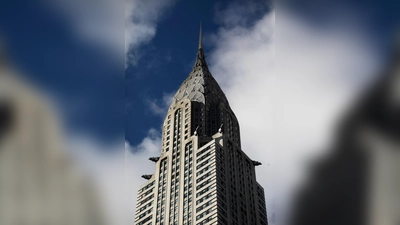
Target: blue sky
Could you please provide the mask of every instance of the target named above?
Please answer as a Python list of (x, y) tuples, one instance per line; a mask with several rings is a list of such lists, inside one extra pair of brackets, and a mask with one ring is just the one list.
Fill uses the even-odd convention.
[[(243, 150), (251, 157), (263, 163), (262, 173), (257, 177), (266, 190), (269, 216), (273, 216), (287, 199), (285, 189), (296, 180), (302, 160), (310, 160), (304, 156), (318, 155), (332, 134), (331, 127), (342, 112), (351, 104), (351, 100), (376, 78), (376, 72), (389, 54), (400, 15), (396, 1), (323, 1), (317, 0), (289, 1), (283, 6), (272, 7), (264, 1), (248, 1), (130, 0), (123, 3), (112, 0), (99, 0), (95, 7), (85, 0), (25, 1), (16, 0), (5, 3), (0, 8), (0, 33), (10, 59), (26, 78), (30, 79), (45, 90), (57, 106), (69, 135), (89, 137), (89, 143), (82, 143), (83, 148), (90, 146), (95, 151), (78, 155), (86, 162), (98, 162), (94, 168), (102, 172), (98, 176), (103, 184), (120, 184), (113, 180), (116, 168), (122, 164), (131, 190), (135, 190), (143, 181), (139, 176), (145, 173), (151, 174), (155, 166), (147, 161), (147, 157), (159, 155), (160, 143), (160, 128), (169, 99), (192, 69), (198, 44), (199, 22), (203, 22), (204, 45), (208, 63), (213, 75), (220, 84), (238, 118), (241, 128)], [(99, 152), (115, 152), (123, 155), (107, 155), (103, 158)], [(129, 206), (130, 213), (136, 199), (133, 193)], [(124, 155), (123, 144), (122, 136), (126, 138), (125, 147), (130, 151)], [(112, 195), (121, 191), (111, 190)], [(275, 200), (281, 203), (273, 207)]]
[[(156, 99), (162, 99), (164, 94), (170, 94), (176, 91), (180, 85), (190, 72), (192, 68), (197, 50), (199, 34), (199, 25), (201, 20), (203, 24), (204, 43), (206, 52), (212, 50), (212, 42), (209, 37), (216, 32), (219, 27), (215, 14), (218, 10), (222, 10), (227, 7), (227, 1), (221, 1), (216, 4), (215, 1), (179, 1), (168, 9), (160, 22), (157, 26), (157, 32), (151, 42), (136, 50), (142, 55), (136, 65), (129, 67), (126, 72), (126, 89), (128, 106), (126, 112), (126, 138), (131, 144), (135, 145), (139, 143), (151, 127), (158, 128), (163, 120), (162, 115), (155, 115), (149, 107), (149, 102), (154, 101)], [(269, 9), (265, 5), (264, 8), (251, 15), (252, 19), (249, 23), (260, 18)]]
[(71, 24), (57, 11), (46, 5), (44, 1), (37, 2), (31, 1), (9, 1), (1, 6), (0, 32), (1, 38), (11, 61), (21, 74), (41, 87), (53, 97), (70, 132), (81, 132), (90, 133), (102, 140), (112, 140), (119, 136), (124, 135), (123, 124), (123, 93), (124, 82), (122, 62), (118, 62), (117, 57), (110, 57), (109, 53), (95, 45), (91, 45), (86, 42), (81, 41), (73, 31)]
[[(286, 6), (277, 6), (274, 11), (266, 3), (264, 8), (256, 7), (251, 2), (237, 1), (222, 2), (217, 11), (215, 2), (194, 3), (189, 1), (179, 1), (166, 7), (156, 24), (156, 34), (133, 50), (140, 56), (135, 65), (127, 69), (127, 84), (128, 99), (133, 101), (128, 110), (126, 139), (135, 159), (133, 160), (140, 173), (150, 173), (155, 169), (144, 160), (158, 154), (160, 143), (160, 128), (166, 108), (165, 100), (176, 90), (189, 73), (192, 67), (198, 40), (198, 23), (202, 19), (205, 36), (205, 45), (207, 60), (212, 74), (220, 84), (238, 118), (241, 129), (242, 148), (250, 157), (263, 162), (263, 168), (257, 168), (258, 180), (266, 190), (268, 214), (269, 218), (281, 217), (290, 201), (291, 188), (303, 178), (304, 164), (325, 153), (334, 134), (333, 128), (345, 110), (351, 106), (353, 99), (377, 78), (376, 73), (385, 57), (389, 54), (396, 22), (390, 12), (393, 6), (388, 3), (384, 6), (372, 4), (359, 5), (348, 1), (336, 1), (332, 3), (317, 1), (308, 1), (299, 6), (289, 1)], [(133, 187), (144, 182), (133, 178)], [(198, 17), (200, 7), (196, 4), (207, 5)]]
[[(243, 4), (243, 2), (223, 0), (217, 1), (169, 1), (161, 11), (156, 23), (156, 31), (153, 38), (134, 50), (141, 55), (136, 65), (131, 65), (124, 71), (121, 63), (101, 46), (83, 41), (77, 37), (70, 19), (56, 7), (49, 7), (46, 1), (18, 1), (5, 2), (1, 8), (0, 29), (3, 41), (12, 60), (24, 74), (53, 94), (63, 102), (61, 109), (71, 130), (90, 133), (101, 139), (112, 140), (124, 134), (123, 119), (125, 113), (126, 139), (134, 145), (139, 143), (151, 127), (158, 128), (162, 120), (161, 116), (155, 115), (148, 106), (148, 101), (159, 101), (164, 95), (174, 92), (190, 71), (196, 51), (199, 22), (203, 22), (206, 52), (214, 49), (212, 37), (223, 25), (218, 15), (233, 4)], [(328, 4), (310, 0), (300, 4), (293, 1), (288, 1), (293, 13), (309, 20), (309, 22), (322, 24), (340, 15), (340, 10), (348, 10), (356, 13), (359, 18), (367, 20), (371, 35), (375, 38), (384, 52), (390, 47), (390, 38), (397, 24), (398, 18), (396, 1), (384, 1), (377, 4), (373, 1), (362, 2), (352, 1), (337, 1)], [(246, 26), (250, 26), (269, 10), (267, 6), (246, 15)], [(125, 86), (126, 101), (122, 98), (124, 86)], [(119, 39), (123, 41), (122, 32)]]

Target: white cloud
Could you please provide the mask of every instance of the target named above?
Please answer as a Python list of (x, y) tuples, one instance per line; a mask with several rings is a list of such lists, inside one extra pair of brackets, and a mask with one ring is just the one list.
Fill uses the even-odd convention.
[(241, 21), (234, 25), (235, 10), (230, 7), (227, 16), (228, 24), (221, 27), (214, 38), (216, 47), (208, 59), (212, 73), (221, 85), (239, 121), (241, 130), (242, 148), (252, 158), (264, 163), (258, 170), (258, 179), (266, 191), (269, 217), (278, 208), (285, 207), (285, 203), (294, 186), (300, 182), (309, 159), (324, 153), (323, 149), (329, 144), (337, 121), (342, 112), (371, 80), (370, 72), (377, 68), (378, 62), (370, 43), (356, 27), (348, 26), (339, 26), (321, 31), (284, 11), (268, 13), (251, 27), (243, 27)]
[[(333, 129), (344, 109), (349, 106), (354, 98), (374, 78), (368, 75), (379, 66), (374, 50), (361, 31), (352, 26), (337, 26), (331, 29), (321, 31), (282, 10), (277, 17), (274, 11), (266, 14), (251, 27), (246, 27), (243, 19), (235, 19), (240, 13), (235, 13), (235, 5), (227, 8), (228, 10), (221, 14), (227, 18), (219, 17), (223, 24), (213, 38), (216, 47), (210, 54), (208, 58), (212, 73), (221, 85), (229, 100), (232, 108), (238, 117), (241, 129), (242, 148), (251, 158), (263, 162), (263, 166), (258, 168), (258, 180), (265, 187), (269, 216), (276, 212), (278, 221), (284, 214), (286, 205), (293, 187), (300, 182), (310, 159), (323, 154), (333, 135)], [(149, 101), (149, 106), (155, 115), (164, 116), (169, 104), (164, 95), (163, 101)], [(241, 13), (245, 9), (238, 8)], [(147, 136), (143, 141), (149, 140)]]
[(149, 130), (148, 134), (139, 145), (135, 146), (130, 146), (129, 142), (125, 142), (126, 162), (126, 185), (128, 196), (129, 201), (128, 208), (129, 217), (131, 222), (130, 225), (134, 221), (137, 192), (140, 186), (147, 181), (140, 177), (145, 174), (153, 174), (155, 169), (155, 164), (147, 159), (151, 157), (156, 157), (160, 155), (161, 149), (161, 134), (153, 128)]
[(138, 49), (140, 45), (148, 43), (156, 34), (157, 23), (165, 10), (175, 2), (175, 0), (148, 0), (144, 1), (136, 0), (126, 0), (125, 5), (125, 47), (126, 63), (135, 65), (138, 59), (139, 55)]
[(154, 163), (148, 160), (149, 157), (159, 156), (160, 152), (160, 148), (161, 144), (160, 135), (155, 129), (150, 129), (146, 138), (137, 146), (131, 146), (125, 140), (125, 147), (123, 140), (115, 144), (108, 144), (102, 143), (86, 135), (81, 135), (70, 138), (70, 143), (71, 154), (81, 168), (88, 172), (94, 182), (94, 186), (98, 188), (102, 205), (99, 206), (104, 208), (107, 224), (115, 224), (128, 225), (134, 222), (137, 191), (140, 185), (144, 184), (145, 182), (141, 175), (154, 173)]
[(125, 6), (123, 0), (99, 0), (95, 1), (83, 0), (71, 0), (67, 1), (59, 0), (49, 0), (45, 2), (59, 15), (62, 15), (68, 23), (74, 35), (89, 45), (94, 45), (111, 53), (110, 55), (110, 59), (120, 63), (123, 59), (124, 44), (124, 16), (122, 15)]
[(121, 62), (125, 56), (125, 66), (132, 64), (134, 65), (140, 56), (138, 50), (139, 47), (147, 43), (155, 36), (157, 28), (157, 24), (167, 9), (174, 4), (177, 0), (116, 0), (100, 0), (96, 1), (84, 0), (72, 0), (68, 1), (59, 0), (47, 1), (48, 5), (59, 14), (64, 15), (76, 36), (89, 44), (93, 44), (112, 53), (111, 59)]
[(146, 100), (146, 102), (151, 112), (155, 115), (157, 115), (163, 118), (167, 113), (169, 107), (171, 103), (174, 96), (175, 92), (170, 92), (172, 93), (163, 93), (163, 96), (161, 100), (157, 99)]
[(126, 204), (124, 201), (125, 197), (125, 191), (124, 187), (125, 183), (124, 176), (124, 159), (125, 161), (123, 141), (113, 144), (109, 144), (101, 143), (88, 135), (77, 135), (70, 138), (69, 145), (69, 149), (78, 166), (90, 175), (94, 186), (98, 189), (99, 197), (101, 200), (99, 207), (104, 209), (107, 224), (126, 224), (127, 215), (125, 214)]
[(246, 5), (239, 1), (233, 1), (228, 5), (220, 3), (216, 3), (214, 12), (215, 16), (215, 21), (220, 24), (222, 24), (226, 27), (249, 24), (251, 20), (250, 16), (255, 14), (264, 12), (267, 8), (268, 4), (266, 0), (249, 0)]
[[(329, 143), (337, 117), (353, 98), (372, 78), (364, 76), (378, 65), (367, 39), (353, 27), (347, 26), (321, 32), (283, 11), (275, 16), (274, 12), (268, 13), (251, 27), (244, 27), (242, 20), (235, 18), (235, 8), (230, 6), (221, 19), (225, 25), (221, 27), (214, 38), (216, 49), (210, 53), (208, 60), (213, 74), (219, 82), (239, 120), (240, 125), (243, 150), (252, 158), (263, 162), (262, 168), (258, 168), (258, 179), (266, 190), (269, 212), (273, 212), (271, 200), (281, 201), (288, 192), (288, 188), (297, 181), (304, 170), (302, 166), (310, 156), (322, 153), (321, 149)], [(154, 173), (154, 164), (146, 159), (160, 154), (160, 134), (152, 128), (148, 134), (138, 146), (131, 146), (126, 141), (124, 146), (116, 145), (106, 147), (114, 150), (107, 154), (99, 154), (98, 150), (107, 148), (91, 139), (82, 137), (75, 139), (75, 149), (82, 162), (92, 170), (96, 179), (103, 191), (111, 217), (112, 224), (131, 224), (134, 216), (137, 188), (146, 181), (139, 176)], [(134, 63), (138, 56), (137, 50), (141, 45), (150, 41), (156, 33), (156, 24), (163, 10), (174, 1), (138, 1), (133, 0), (125, 2), (125, 52), (130, 63)], [(172, 94), (165, 94), (162, 101), (149, 101), (149, 106), (154, 114), (163, 116), (168, 108)]]
[[(78, 164), (92, 176), (95, 186), (99, 188), (100, 195), (108, 222), (107, 224), (132, 224), (134, 221), (137, 189), (146, 181), (140, 175), (154, 173), (154, 164), (147, 158), (159, 155), (161, 143), (160, 134), (154, 129), (150, 129), (148, 134), (138, 146), (132, 146), (127, 142), (122, 141), (114, 144), (102, 143), (88, 135), (75, 135), (71, 137), (69, 143), (71, 154)], [(90, 44), (94, 44), (112, 52), (112, 57), (122, 62), (123, 58), (117, 58), (125, 55), (125, 67), (131, 64), (134, 65), (140, 56), (138, 50), (143, 45), (149, 42), (155, 36), (158, 23), (167, 9), (174, 4), (177, 0), (125, 0), (127, 1), (102, 0), (94, 2), (85, 0), (59, 1), (49, 1), (49, 5), (58, 12), (65, 15), (77, 37)], [(165, 115), (174, 94), (165, 93), (160, 101), (153, 100), (149, 102), (149, 106), (153, 113), (161, 116)], [(121, 12), (125, 13), (124, 17)]]

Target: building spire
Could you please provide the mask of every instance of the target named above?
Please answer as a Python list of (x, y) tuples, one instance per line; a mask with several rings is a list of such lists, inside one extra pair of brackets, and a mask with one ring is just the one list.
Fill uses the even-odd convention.
[(208, 70), (206, 60), (205, 62), (205, 58), (202, 43), (202, 22), (200, 22), (199, 40), (199, 43), (197, 55), (195, 63), (193, 70), (197, 70), (199, 68), (204, 68)]
[(197, 48), (202, 49), (202, 22), (200, 22), (200, 26), (199, 39), (199, 47)]

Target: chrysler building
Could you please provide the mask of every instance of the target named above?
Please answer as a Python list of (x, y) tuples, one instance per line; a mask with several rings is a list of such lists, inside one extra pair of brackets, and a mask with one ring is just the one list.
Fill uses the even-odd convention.
[(198, 51), (193, 69), (174, 96), (163, 125), (161, 155), (149, 159), (155, 163), (155, 173), (141, 176), (148, 181), (140, 187), (138, 191), (135, 221), (135, 225), (198, 225), (202, 224), (235, 225), (268, 225), (266, 210), (265, 197), (263, 188), (256, 180), (255, 167), (262, 164), (251, 159), (242, 151), (241, 147), (239, 123), (225, 95), (216, 81), (211, 74), (207, 65), (202, 45), (202, 32), (200, 27), (200, 33)]

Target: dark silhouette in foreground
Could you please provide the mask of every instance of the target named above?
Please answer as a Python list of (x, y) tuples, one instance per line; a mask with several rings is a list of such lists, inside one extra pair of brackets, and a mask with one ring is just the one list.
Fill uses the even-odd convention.
[(290, 221), (291, 225), (330, 225), (395, 224), (399, 224), (399, 216), (400, 212), (398, 208), (387, 207), (391, 212), (382, 209), (375, 203), (384, 201), (383, 206), (388, 202), (382, 200), (381, 196), (390, 196), (386, 199), (398, 199), (400, 190), (393, 193), (387, 193), (380, 187), (386, 184), (378, 181), (382, 177), (391, 176), (385, 172), (379, 172), (376, 168), (386, 167), (391, 169), (392, 174), (398, 174), (400, 166), (392, 165), (388, 162), (377, 160), (383, 155), (396, 155), (400, 148), (399, 142), (400, 138), (400, 45), (399, 45), (388, 68), (374, 85), (347, 115), (341, 123), (330, 155), (313, 168), (310, 181), (297, 195)]

